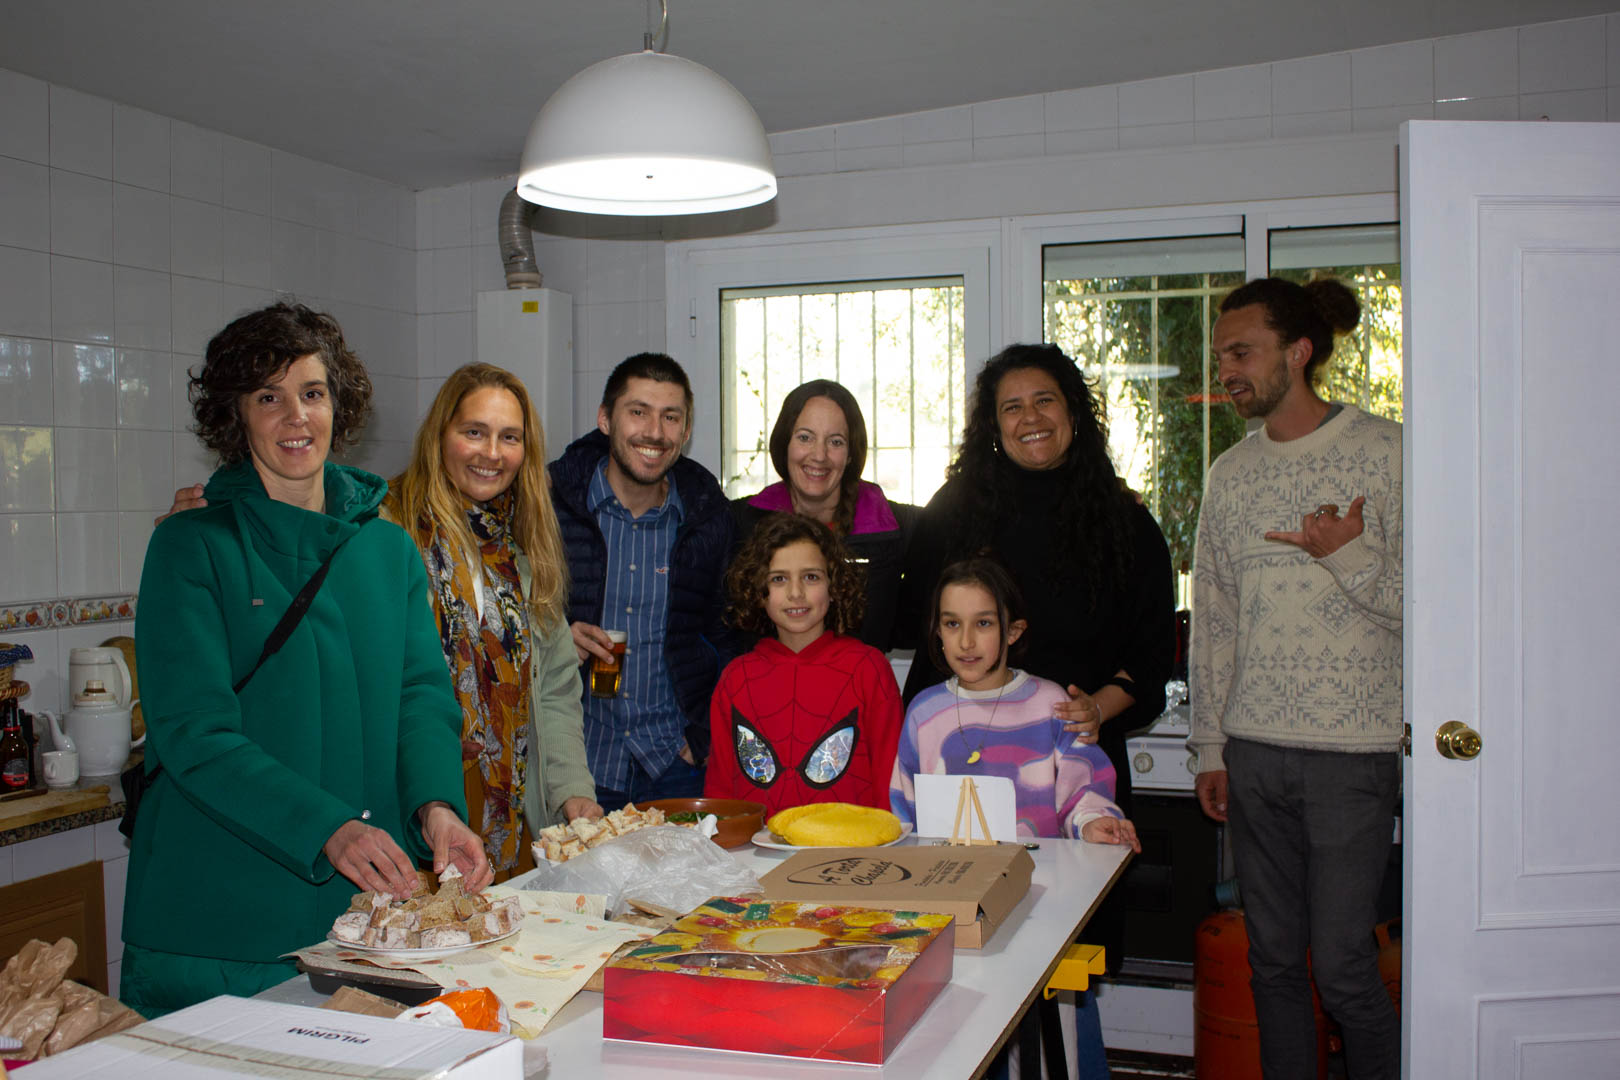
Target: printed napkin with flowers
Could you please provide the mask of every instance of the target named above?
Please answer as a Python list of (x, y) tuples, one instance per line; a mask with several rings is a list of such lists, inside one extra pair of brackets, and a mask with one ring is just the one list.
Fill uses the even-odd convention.
[(534, 1039), (622, 943), (654, 937), (654, 929), (609, 921), (603, 916), (604, 897), (524, 891), (494, 886), (487, 891), (491, 897), (518, 895), (526, 915), (515, 936), (468, 951), (428, 961), (390, 959), (328, 944), (317, 947), (318, 951), (346, 960), (367, 962), (383, 968), (416, 970), (450, 989), (490, 987), (507, 1007), (514, 1034)]

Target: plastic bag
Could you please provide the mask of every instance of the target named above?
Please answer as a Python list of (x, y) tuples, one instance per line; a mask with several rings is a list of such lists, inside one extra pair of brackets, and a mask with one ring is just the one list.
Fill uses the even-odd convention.
[(656, 826), (629, 832), (564, 862), (541, 867), (524, 889), (606, 895), (608, 915), (615, 918), (623, 914), (632, 898), (685, 914), (711, 897), (756, 894), (764, 892), (756, 876), (700, 832), (677, 826)]
[(443, 1027), (459, 1027), (505, 1034), (511, 1030), (506, 1007), (491, 989), (483, 987), (449, 992), (400, 1013), (395, 1019), (400, 1021)]

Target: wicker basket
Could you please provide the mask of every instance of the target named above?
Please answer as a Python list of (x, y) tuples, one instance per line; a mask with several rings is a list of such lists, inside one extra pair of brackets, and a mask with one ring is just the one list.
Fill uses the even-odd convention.
[(23, 659), (32, 659), (32, 650), (26, 646), (0, 641), (0, 692), (6, 689), (13, 684), (13, 669), (17, 661)]

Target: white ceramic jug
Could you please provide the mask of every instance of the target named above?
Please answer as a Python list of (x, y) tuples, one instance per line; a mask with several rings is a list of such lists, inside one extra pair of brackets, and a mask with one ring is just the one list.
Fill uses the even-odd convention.
[(126, 705), (120, 704), (99, 680), (90, 680), (75, 701), (74, 708), (67, 714), (63, 726), (65, 735), (77, 746), (81, 776), (110, 776), (123, 771), (133, 745), (144, 743), (144, 738), (131, 744), (131, 709)]
[(133, 681), (121, 650), (115, 647), (81, 647), (71, 649), (68, 673), (69, 701), (76, 704), (90, 682), (95, 681), (112, 694), (117, 703), (127, 708), (133, 705)]

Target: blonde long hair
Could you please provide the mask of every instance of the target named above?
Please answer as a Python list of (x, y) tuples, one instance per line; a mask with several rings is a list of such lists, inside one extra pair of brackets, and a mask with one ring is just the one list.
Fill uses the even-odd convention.
[(391, 514), (424, 551), (431, 542), (433, 524), (446, 529), (466, 551), (476, 553), (480, 548), (467, 522), (464, 497), (452, 483), (443, 465), (442, 440), (463, 400), (475, 390), (494, 387), (512, 392), (524, 417), (524, 458), (513, 481), (512, 534), (530, 564), (530, 579), (525, 584), (526, 603), (542, 625), (563, 618), (567, 583), (567, 570), (560, 533), (549, 490), (544, 432), (523, 382), (508, 371), (490, 364), (474, 363), (459, 368), (443, 383), (416, 434), (410, 465), (390, 483), (386, 503)]

